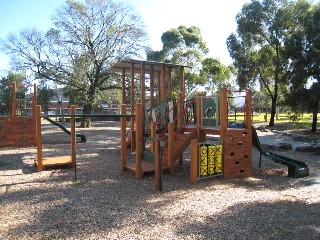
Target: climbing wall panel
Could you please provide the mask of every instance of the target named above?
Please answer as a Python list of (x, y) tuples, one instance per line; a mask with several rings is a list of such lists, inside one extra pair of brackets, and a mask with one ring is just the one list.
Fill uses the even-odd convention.
[(10, 117), (0, 117), (0, 147), (15, 146), (36, 146), (36, 138), (35, 119), (31, 116), (29, 117), (14, 116)]
[(251, 129), (227, 129), (226, 136), (224, 140), (224, 152), (223, 173), (225, 179), (232, 178), (243, 178), (252, 176), (252, 134)]

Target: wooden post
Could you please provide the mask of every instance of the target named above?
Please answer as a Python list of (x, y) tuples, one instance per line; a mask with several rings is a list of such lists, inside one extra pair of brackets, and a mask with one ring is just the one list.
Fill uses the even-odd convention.
[[(152, 121), (151, 120), (150, 127), (150, 137), (154, 139), (157, 138), (156, 129), (156, 122)], [(150, 147), (152, 152), (155, 152), (155, 142), (153, 141), (152, 140), (151, 145)]]
[(17, 106), (16, 99), (17, 86), (15, 82), (14, 82), (12, 86), (13, 90), (12, 88), (12, 107), (11, 111), (13, 112), (11, 112), (12, 116), (16, 116), (16, 110)]
[(165, 64), (162, 64), (161, 66), (161, 70), (160, 85), (160, 102), (164, 101), (165, 99)]
[(168, 126), (168, 165), (170, 168), (170, 172), (173, 177), (174, 174), (174, 154), (175, 156), (174, 151), (174, 123), (169, 123)]
[(34, 86), (34, 90), (33, 90), (34, 92), (32, 104), (32, 115), (35, 119), (36, 114), (37, 98), (37, 88), (35, 83)]
[(171, 71), (172, 69), (169, 65), (168, 70), (168, 100), (171, 101), (172, 99), (172, 75)]
[(142, 148), (143, 150), (142, 141), (142, 133), (143, 129), (142, 122), (142, 105), (143, 104), (140, 103), (136, 104), (136, 112), (135, 116), (136, 122), (136, 178), (141, 179), (142, 177)]
[(154, 137), (154, 142), (153, 140), (155, 151), (154, 150), (155, 154), (155, 190), (161, 190), (162, 187), (161, 184), (160, 180), (162, 172), (161, 173), (160, 158), (160, 154), (159, 139), (155, 138)]
[[(120, 157), (120, 166), (122, 171), (124, 171), (127, 164), (126, 161), (126, 117), (121, 117), (120, 120), (120, 138), (121, 142)], [(126, 114), (126, 106), (127, 105), (123, 104), (121, 106), (120, 112), (121, 110), (121, 114)]]
[(126, 100), (125, 87), (125, 70), (123, 67), (122, 72), (122, 76), (121, 74), (122, 80), (122, 88), (121, 86), (122, 94), (122, 104), (126, 104)]
[(184, 79), (184, 68), (182, 65), (180, 68), (180, 76), (179, 87), (179, 91), (183, 93), (183, 99), (185, 95), (185, 91), (184, 84), (185, 84)]
[[(144, 132), (145, 126), (145, 92), (145, 63), (143, 62), (141, 62), (140, 83), (140, 99), (142, 106), (141, 117), (141, 125), (139, 125), (142, 129), (143, 133)], [(143, 151), (144, 149), (144, 143), (143, 145)]]
[(41, 107), (42, 106), (38, 105), (36, 107), (36, 135), (37, 153), (37, 171), (39, 172), (43, 170), (42, 161), (42, 147), (41, 130)]
[(154, 106), (154, 67), (155, 66), (151, 65), (150, 74), (150, 108), (153, 108)]
[(198, 173), (199, 157), (198, 148), (197, 140), (196, 139), (192, 139), (194, 140), (191, 140), (191, 154), (190, 171), (190, 182), (192, 183), (196, 183), (197, 179)]
[(226, 129), (227, 131), (228, 123), (228, 111), (227, 94), (227, 89), (223, 88), (220, 91), (220, 136), (221, 140), (224, 140)]
[(202, 141), (202, 137), (200, 131), (200, 129), (202, 125), (202, 106), (201, 102), (202, 104), (202, 99), (200, 95), (198, 94), (196, 97), (196, 111), (195, 115), (196, 114), (195, 118), (196, 122), (197, 135), (197, 139), (198, 141)]
[(143, 62), (141, 62), (140, 81), (140, 104), (141, 102), (144, 109), (145, 103), (145, 63)]
[[(131, 71), (130, 76), (131, 74), (131, 87), (130, 91), (131, 99), (131, 114), (133, 114), (135, 113), (134, 96), (134, 85), (135, 87), (134, 80), (134, 63), (131, 63)], [(135, 127), (135, 118), (133, 117), (131, 117), (131, 127), (130, 132), (131, 130), (131, 151), (134, 151), (135, 147), (135, 135), (134, 131)]]
[(251, 115), (252, 109), (252, 94), (251, 90), (250, 90), (246, 92), (245, 103), (245, 123), (244, 121), (245, 128), (250, 129), (251, 129), (252, 121), (252, 113)]
[(75, 105), (71, 105), (71, 112), (70, 112), (72, 116), (71, 115), (70, 122), (71, 126), (70, 127), (71, 132), (70, 130), (71, 149), (71, 158), (72, 166), (75, 167), (76, 161), (76, 140), (75, 136), (76, 136), (75, 117), (76, 109)]
[(161, 101), (161, 72), (158, 72), (157, 79), (157, 95), (158, 93), (157, 98), (159, 104)]
[(223, 157), (222, 155), (223, 161), (222, 165), (223, 169), (225, 169), (226, 163), (225, 159), (226, 154), (226, 150), (225, 147), (227, 143), (226, 134), (227, 136), (228, 118), (228, 108), (227, 93), (227, 89), (223, 88), (220, 91), (220, 139), (223, 143), (222, 152), (223, 150)]
[(182, 92), (180, 92), (178, 96), (177, 112), (178, 116), (178, 129), (180, 129), (183, 125), (183, 116), (184, 118), (183, 109), (183, 103), (184, 97), (182, 96), (184, 96)]

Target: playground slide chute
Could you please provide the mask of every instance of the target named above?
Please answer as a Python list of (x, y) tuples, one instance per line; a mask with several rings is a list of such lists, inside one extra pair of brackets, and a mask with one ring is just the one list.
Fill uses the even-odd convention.
[(252, 142), (253, 144), (262, 155), (271, 160), (277, 163), (283, 164), (287, 166), (288, 166), (288, 177), (300, 178), (303, 177), (309, 176), (309, 169), (306, 163), (283, 156), (266, 150), (261, 146), (256, 130), (252, 125)]
[[(62, 125), (57, 122), (53, 121), (53, 120), (46, 116), (42, 116), (44, 119), (48, 121), (52, 124), (59, 127), (60, 128), (66, 133), (70, 135), (70, 131), (67, 129)], [(80, 137), (82, 143), (85, 143), (86, 141), (86, 136), (82, 134), (76, 134), (76, 137)]]

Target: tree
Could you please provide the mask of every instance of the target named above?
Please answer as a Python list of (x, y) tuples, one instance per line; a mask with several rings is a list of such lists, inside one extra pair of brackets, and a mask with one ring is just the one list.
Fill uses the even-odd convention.
[(213, 94), (215, 94), (217, 90), (218, 90), (223, 87), (228, 88), (233, 88), (232, 84), (230, 80), (231, 76), (236, 74), (236, 72), (233, 66), (227, 66), (223, 64), (217, 59), (210, 58), (206, 58), (202, 63), (202, 68), (200, 71), (200, 76), (205, 79), (208, 79), (208, 85), (207, 89)]
[[(7, 77), (3, 77), (0, 81), (0, 115), (10, 115), (11, 113), (12, 101), (12, 84), (15, 83), (18, 85), (23, 84), (25, 81), (25, 77), (24, 75), (19, 73), (9, 72)], [(24, 99), (27, 91), (27, 88), (24, 86), (19, 86), (17, 89), (16, 94), (16, 98), (19, 99)]]
[(52, 89), (48, 88), (48, 87), (44, 82), (42, 79), (42, 84), (38, 84), (37, 87), (37, 104), (42, 106), (42, 110), (46, 113), (49, 109), (50, 101), (56, 97), (57, 97), (57, 93)]
[[(28, 69), (35, 73), (35, 77), (54, 81), (59, 84), (66, 86), (72, 92), (77, 93), (79, 98), (82, 98), (84, 103), (83, 113), (87, 114), (91, 113), (92, 107), (96, 100), (97, 93), (109, 89), (120, 88), (119, 80), (114, 73), (110, 72), (110, 68), (121, 59), (139, 56), (144, 48), (145, 36), (144, 27), (142, 22), (138, 15), (134, 13), (131, 7), (113, 0), (87, 0), (85, 4), (74, 0), (68, 0), (65, 5), (58, 9), (52, 19), (55, 27), (45, 33), (32, 29), (25, 29), (20, 31), (19, 35), (10, 34), (6, 41), (2, 41), (2, 49), (11, 56), (14, 65), (21, 69)], [(90, 122), (87, 118), (83, 123), (83, 126), (88, 126)]]
[[(161, 37), (161, 40), (163, 44), (162, 50), (158, 51), (147, 51), (147, 58), (148, 60), (172, 63), (177, 64), (185, 65), (191, 67), (185, 69), (185, 76), (186, 94), (190, 93), (195, 90), (197, 85), (206, 83), (206, 79), (200, 78), (199, 73), (204, 56), (208, 53), (208, 49), (205, 42), (202, 38), (200, 29), (194, 26), (188, 28), (185, 26), (180, 26), (177, 28), (171, 29), (163, 33)], [(178, 81), (173, 81), (174, 85), (174, 91), (178, 86)], [(179, 74), (174, 74), (173, 78), (178, 75)]]
[[(320, 28), (319, 24), (320, 20), (320, 4), (314, 5), (310, 4), (307, 0), (299, 0), (292, 8), (294, 24), (290, 27), (290, 33), (286, 39), (286, 53), (290, 59), (290, 67), (293, 74), (290, 80), (291, 87), (291, 91), (287, 101), (295, 110), (307, 110), (312, 112), (313, 116), (311, 132), (316, 132), (317, 126), (317, 115), (319, 111), (320, 101), (320, 91), (319, 87), (320, 81)], [(315, 80), (311, 87), (307, 89), (307, 83), (311, 80)]]
[(228, 37), (227, 42), (229, 52), (234, 61), (234, 65), (238, 68), (238, 73), (237, 80), (241, 88), (252, 86), (258, 82), (260, 83), (260, 87), (266, 89), (271, 100), (271, 113), (269, 125), (273, 127), (278, 97), (280, 90), (283, 86), (287, 86), (290, 73), (288, 69), (288, 59), (284, 53), (284, 40), (291, 22), (291, 12), (288, 10), (290, 5), (287, 0), (265, 0), (261, 1), (253, 0), (249, 3), (244, 5), (241, 11), (236, 17), (237, 23), (237, 34), (233, 33)]

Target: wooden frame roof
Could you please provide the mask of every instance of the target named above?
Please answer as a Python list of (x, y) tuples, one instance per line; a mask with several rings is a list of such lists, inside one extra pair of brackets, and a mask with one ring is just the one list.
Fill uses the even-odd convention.
[(122, 72), (123, 68), (125, 70), (129, 70), (130, 72), (132, 64), (134, 65), (134, 71), (138, 73), (139, 72), (140, 74), (141, 68), (141, 64), (144, 63), (145, 65), (145, 73), (150, 73), (152, 67), (155, 72), (160, 72), (161, 70), (161, 68), (164, 64), (165, 69), (169, 68), (170, 67), (172, 69), (176, 69), (182, 67), (190, 67), (188, 66), (180, 65), (162, 62), (148, 61), (139, 60), (129, 59), (126, 59), (122, 60), (113, 65), (113, 68), (112, 66), (111, 71), (116, 72)]

